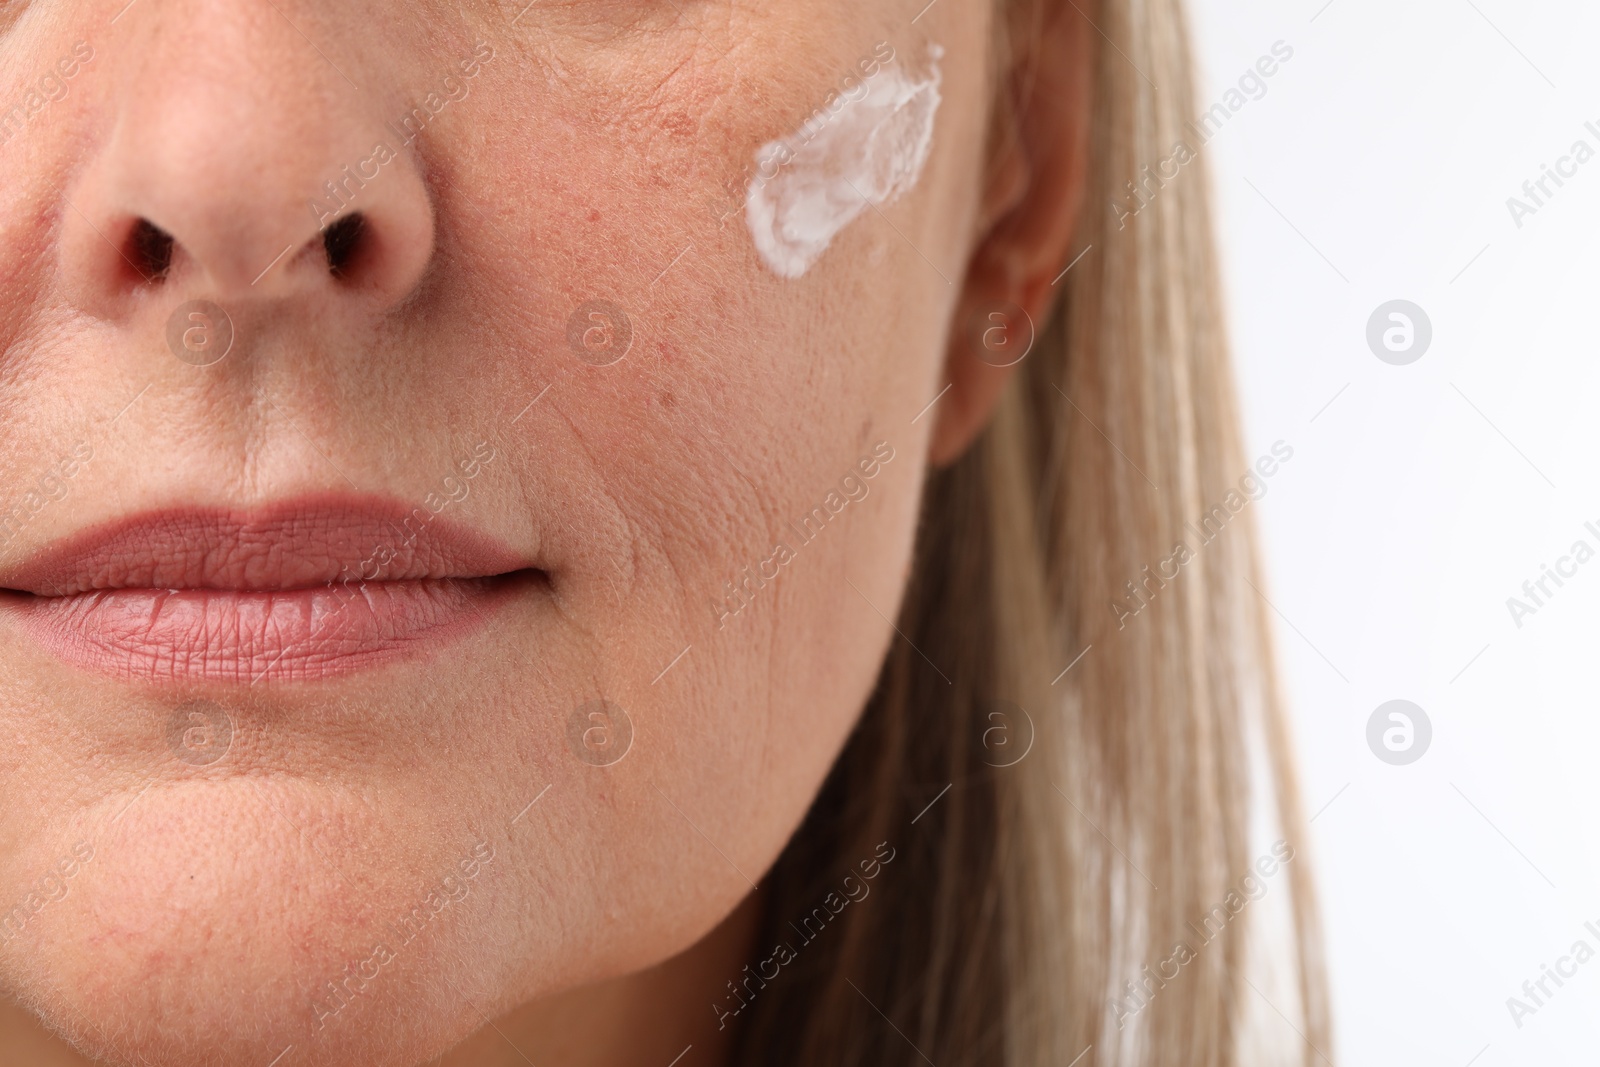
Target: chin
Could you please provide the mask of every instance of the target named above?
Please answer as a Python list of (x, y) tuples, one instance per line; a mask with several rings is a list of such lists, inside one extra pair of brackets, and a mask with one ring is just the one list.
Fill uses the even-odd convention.
[[(190, 783), (153, 790), (130, 808), (70, 879), (65, 895), (42, 908), (4, 950), (13, 987), (5, 990), (83, 1053), (108, 1065), (293, 1067), (411, 1065), (435, 1058), (459, 1043), (504, 1007), (481, 990), (504, 988), (507, 938), (492, 935), (496, 874), (471, 851), (410, 843), (352, 805), (342, 805), (333, 821), (339, 835), (366, 841), (359, 847), (301, 837), (290, 825), (297, 799), (281, 788), (238, 779), (224, 783)], [(458, 850), (475, 869), (465, 878)]]
[(90, 989), (19, 996), (22, 1005), (41, 1018), (45, 1026), (91, 1060), (106, 1067), (232, 1067), (243, 1064), (261, 1067), (409, 1067), (434, 1060), (465, 1039), (482, 1023), (482, 1017), (463, 1003), (458, 1010), (432, 1001), (408, 1002), (396, 997), (330, 1034), (313, 1034), (281, 1017), (295, 1014), (292, 989), (280, 993), (258, 987), (219, 997), (217, 989), (184, 979), (158, 996), (142, 993), (113, 1000)]

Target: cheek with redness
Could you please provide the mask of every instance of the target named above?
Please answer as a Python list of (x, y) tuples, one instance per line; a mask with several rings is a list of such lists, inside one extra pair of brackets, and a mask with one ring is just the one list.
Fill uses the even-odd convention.
[(888, 64), (866, 84), (866, 93), (852, 92), (835, 111), (819, 110), (793, 135), (766, 143), (756, 154), (756, 172), (747, 186), (746, 216), (757, 250), (767, 267), (784, 278), (799, 278), (822, 256), (835, 236), (871, 206), (890, 203), (915, 185), (929, 154), (937, 111), (941, 101), (939, 60), (943, 51), (936, 45), (930, 49), (929, 72), (922, 78), (911, 76), (897, 63)]

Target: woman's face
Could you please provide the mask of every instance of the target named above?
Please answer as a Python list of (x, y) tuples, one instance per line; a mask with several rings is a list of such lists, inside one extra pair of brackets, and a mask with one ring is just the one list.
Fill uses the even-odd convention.
[(609, 0), (408, 4), (90, 0), (0, 8), (0, 431), (0, 986), (108, 1060), (263, 1062), (292, 1042), (299, 1064), (431, 1057), (516, 1003), (660, 962), (701, 938), (749, 894), (803, 816), (873, 686), (908, 570), (919, 488), (939, 424), (947, 347), (981, 210), (989, 18), (985, 3), (742, 2)]

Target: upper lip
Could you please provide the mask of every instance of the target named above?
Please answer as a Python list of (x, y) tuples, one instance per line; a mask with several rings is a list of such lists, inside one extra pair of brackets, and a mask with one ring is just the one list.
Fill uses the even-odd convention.
[(0, 587), (41, 596), (65, 596), (119, 589), (180, 589), (249, 592), (274, 592), (316, 588), (337, 583), (491, 577), (534, 568), (532, 561), (487, 535), (433, 513), (429, 508), (383, 497), (318, 496), (285, 501), (253, 509), (174, 507), (109, 521), (65, 537), (0, 572)]

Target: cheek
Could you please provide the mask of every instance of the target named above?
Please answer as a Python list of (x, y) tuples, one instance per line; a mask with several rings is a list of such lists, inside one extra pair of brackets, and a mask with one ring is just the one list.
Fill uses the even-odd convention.
[[(703, 933), (751, 888), (802, 817), (872, 688), (904, 587), (931, 417), (917, 418), (941, 390), (943, 339), (976, 182), (979, 108), (943, 106), (919, 182), (848, 226), (801, 279), (781, 279), (761, 258), (744, 220), (742, 191), (758, 147), (798, 126), (887, 34), (864, 22), (780, 63), (748, 55), (708, 68), (689, 63), (652, 93), (649, 106), (615, 101), (604, 120), (589, 106), (543, 112), (529, 144), (489, 150), (485, 171), (515, 177), (520, 228), (534, 235), (509, 258), (493, 258), (491, 288), (538, 295), (494, 324), (532, 358), (507, 373), (527, 376), (507, 393), (544, 397), (508, 449), (523, 492), (562, 500), (574, 534), (561, 540), (567, 567), (555, 579), (568, 625), (539, 648), (540, 669), (508, 692), (508, 699), (540, 705), (565, 731), (528, 744), (529, 757), (553, 766), (549, 806), (571, 820), (553, 829), (530, 828), (528, 845), (552, 866), (595, 872), (586, 894), (557, 889), (576, 923), (597, 912), (630, 917), (599, 930), (590, 956), (597, 972), (641, 965)], [(860, 501), (829, 497), (880, 441), (894, 449)], [(943, 92), (954, 101), (980, 98), (980, 70), (951, 56), (944, 59)], [(596, 700), (613, 704), (627, 716), (627, 753), (608, 764), (617, 726), (576, 712)], [(902, 36), (897, 53), (920, 65), (928, 41)], [(660, 884), (697, 884), (695, 896), (662, 897)]]
[[(556, 822), (531, 827), (523, 848), (551, 872), (583, 872), (582, 882), (554, 877), (555, 892), (593, 939), (585, 955), (594, 977), (634, 969), (676, 952), (703, 934), (748, 893), (796, 828), (853, 725), (876, 679), (907, 570), (921, 471), (908, 448), (882, 469), (866, 499), (831, 510), (839, 475), (819, 476), (824, 464), (752, 487), (722, 455), (702, 453), (676, 472), (682, 483), (606, 487), (631, 503), (635, 518), (663, 508), (632, 544), (640, 564), (627, 585), (598, 578), (586, 589), (575, 584), (569, 610), (586, 638), (563, 645), (552, 671), (555, 679), (592, 678), (589, 701), (616, 705), (580, 716), (562, 681), (549, 692), (552, 713), (565, 724), (559, 751), (540, 753), (553, 767), (549, 817), (561, 812)], [(662, 894), (661, 885), (695, 885), (694, 894)], [(678, 506), (664, 506), (654, 494), (671, 494)], [(755, 482), (760, 466), (740, 457)], [(834, 466), (854, 464), (848, 452)], [(595, 915), (616, 917), (597, 927)]]
[[(498, 307), (486, 299), (485, 348), (531, 353), (500, 392), (536, 402), (487, 478), (515, 477), (519, 493), (563, 502), (556, 583), (564, 625), (541, 640), (527, 672), (506, 684), (503, 699), (541, 718), (538, 733), (517, 741), (518, 763), (549, 767), (553, 790), (538, 810), (558, 823), (529, 823), (522, 846), (548, 871), (585, 871), (580, 884), (553, 876), (551, 893), (572, 924), (594, 929), (585, 979), (643, 965), (681, 948), (720, 919), (750, 888), (798, 824), (863, 705), (889, 640), (907, 567), (930, 417), (913, 421), (939, 390), (942, 325), (953, 292), (895, 227), (945, 263), (959, 259), (946, 205), (964, 193), (964, 171), (936, 152), (916, 189), (889, 207), (895, 226), (869, 212), (799, 281), (777, 277), (761, 260), (741, 216), (718, 219), (719, 191), (763, 142), (793, 127), (829, 90), (814, 74), (767, 87), (790, 105), (751, 113), (727, 110), (750, 95), (708, 73), (667, 85), (656, 99), (658, 123), (635, 144), (607, 135), (585, 108), (541, 118), (544, 148), (490, 149), (484, 171), (514, 175), (520, 214), (510, 226), (534, 234), (512, 257), (490, 257), (489, 290), (537, 294), (522, 307)], [(829, 496), (882, 441), (895, 451), (858, 501)], [(843, 77), (877, 39), (869, 32), (837, 48)], [(664, 897), (661, 884), (696, 884), (697, 894)], [(524, 979), (548, 982), (550, 960), (537, 960)], [(595, 701), (615, 705), (621, 715), (578, 712)], [(528, 663), (531, 651), (508, 642), (507, 656)], [(595, 914), (623, 917), (594, 928)]]

